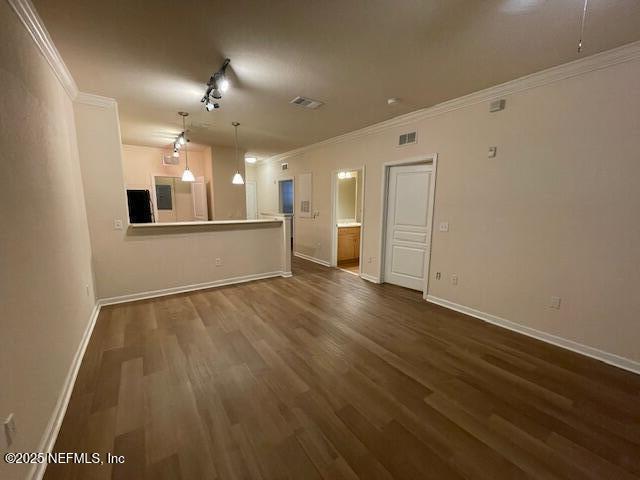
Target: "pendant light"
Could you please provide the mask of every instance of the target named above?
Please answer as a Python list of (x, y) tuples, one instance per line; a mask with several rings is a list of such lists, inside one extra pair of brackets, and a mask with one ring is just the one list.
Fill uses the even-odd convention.
[[(241, 125), (237, 122), (231, 122), (235, 129), (235, 158), (237, 165), (238, 163), (238, 126)], [(244, 185), (244, 180), (238, 168), (232, 178), (232, 183), (238, 185)]]
[(577, 51), (579, 54), (582, 53), (583, 41), (584, 31), (587, 14), (588, 4), (588, 0), (584, 0), (584, 5), (583, 5), (581, 22), (580, 33), (580, 38), (579, 38)]
[(184, 144), (185, 160), (185, 169), (183, 172), (181, 179), (184, 182), (194, 182), (195, 178), (193, 174), (190, 170), (188, 164), (188, 139), (186, 139), (186, 132), (185, 119), (189, 114), (186, 112), (178, 112), (181, 117), (182, 115), (183, 127), (183, 132), (181, 136), (182, 142), (180, 142)]

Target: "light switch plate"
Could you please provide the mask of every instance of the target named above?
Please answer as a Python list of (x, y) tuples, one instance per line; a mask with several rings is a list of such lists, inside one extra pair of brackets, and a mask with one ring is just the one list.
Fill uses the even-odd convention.
[(117, 230), (122, 230), (123, 228), (123, 224), (122, 219), (114, 219), (114, 229)]

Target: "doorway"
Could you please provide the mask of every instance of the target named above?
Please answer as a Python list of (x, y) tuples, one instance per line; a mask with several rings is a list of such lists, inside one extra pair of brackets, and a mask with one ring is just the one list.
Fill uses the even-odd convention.
[(279, 213), (289, 214), (293, 214), (294, 196), (293, 182), (292, 178), (287, 180), (279, 180)]
[(282, 180), (279, 180), (278, 184), (279, 200), (279, 214), (291, 217), (291, 247), (293, 252), (294, 246), (294, 228), (295, 230), (294, 221), (294, 183), (293, 179), (286, 179)]
[(426, 298), (428, 285), (435, 189), (436, 156), (408, 162), (384, 164), (384, 194), (381, 259), (381, 281), (420, 291)]
[(257, 185), (255, 181), (247, 181), (245, 184), (246, 201), (246, 205), (247, 219), (258, 219), (257, 204)]
[(361, 259), (363, 224), (364, 178), (364, 167), (348, 169), (343, 169), (333, 172), (332, 193), (333, 236), (332, 241), (332, 265), (355, 275), (361, 275)]

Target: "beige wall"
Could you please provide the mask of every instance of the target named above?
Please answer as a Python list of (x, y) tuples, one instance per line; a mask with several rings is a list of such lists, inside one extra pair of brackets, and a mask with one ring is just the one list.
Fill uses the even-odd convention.
[[(244, 161), (237, 161), (235, 157), (235, 147), (212, 147), (214, 215), (214, 219), (218, 220), (241, 219), (246, 219), (246, 204), (245, 189), (244, 185), (236, 185), (232, 184), (232, 178), (237, 169), (240, 169), (244, 179), (245, 174), (244, 169)], [(243, 160), (245, 151), (239, 149), (238, 156)]]
[[(1, 303), (0, 324), (0, 379), (0, 419), (14, 412), (18, 432), (12, 451), (38, 451), (91, 314), (95, 302), (93, 288), (90, 247), (71, 101), (35, 44), (6, 1), (0, 3), (0, 81), (2, 88), (0, 99), (0, 153), (3, 169), (0, 191), (3, 225), (0, 231), (0, 287)], [(7, 480), (25, 478), (29, 466), (16, 466), (0, 461), (0, 478)]]
[[(168, 152), (160, 148), (125, 144), (122, 147), (122, 154), (124, 181), (127, 188), (150, 188), (150, 181), (151, 175), (160, 176), (181, 177), (185, 167), (185, 163), (184, 150), (180, 154), (180, 164), (173, 166), (168, 166), (162, 165), (162, 155)], [(206, 151), (211, 147), (205, 147), (205, 149), (198, 151), (189, 151), (189, 166), (195, 177), (204, 176), (207, 183), (211, 178), (210, 171), (205, 164), (209, 156)]]
[[(80, 154), (84, 187), (87, 192), (87, 212), (92, 244), (97, 294), (100, 299), (210, 282), (249, 275), (256, 275), (282, 271), (283, 241), (282, 224), (246, 226), (241, 228), (220, 227), (198, 228), (196, 232), (169, 226), (172, 230), (151, 234), (129, 234), (124, 230), (113, 230), (114, 220), (127, 218), (118, 116), (116, 106), (105, 107), (76, 103), (75, 110), (78, 127), (78, 145)], [(223, 265), (215, 266), (215, 258), (222, 258)]]
[(157, 185), (167, 185), (171, 187), (172, 195), (172, 210), (158, 209), (157, 222), (187, 222), (196, 220), (194, 216), (193, 198), (191, 194), (191, 183), (182, 181), (180, 177), (156, 177), (155, 181)]
[[(383, 163), (437, 152), (438, 164), (434, 226), (448, 220), (451, 229), (447, 234), (434, 229), (429, 294), (636, 361), (640, 361), (640, 296), (636, 291), (640, 281), (640, 187), (640, 60), (624, 63), (507, 96), (507, 107), (503, 112), (490, 114), (488, 104), (484, 102), (359, 138), (314, 147), (286, 159), (290, 166), (286, 176), (313, 171), (313, 208), (321, 214), (315, 219), (295, 218), (295, 251), (326, 261), (330, 261), (331, 231), (331, 171), (366, 164), (363, 257), (364, 274), (378, 278), (379, 272)], [(258, 193), (261, 209), (277, 209), (277, 187), (273, 182), (280, 177), (279, 161), (260, 165)], [(418, 133), (418, 144), (396, 148), (398, 135), (416, 128)], [(548, 308), (550, 295), (563, 297), (560, 311)], [(494, 145), (498, 147), (497, 158), (487, 158), (487, 149)], [(453, 286), (450, 280), (454, 272), (460, 277), (459, 285)], [(442, 272), (442, 280), (434, 280), (437, 271)]]
[(246, 181), (256, 181), (257, 179), (257, 165), (255, 164), (251, 164), (245, 163), (245, 167)]
[[(235, 148), (231, 147), (207, 146), (200, 150), (189, 151), (189, 165), (195, 176), (204, 176), (208, 184), (207, 193), (209, 208), (209, 218), (218, 220), (241, 219), (246, 218), (246, 201), (244, 185), (235, 185), (231, 183), (233, 175), (243, 162), (237, 162), (235, 158)], [(163, 166), (161, 162), (162, 154), (167, 152), (160, 148), (131, 145), (122, 145), (123, 171), (126, 188), (132, 188), (151, 189), (150, 179), (151, 175), (164, 175), (180, 177), (184, 168), (184, 156), (182, 152), (179, 166)], [(239, 149), (238, 156), (244, 158), (244, 150)], [(246, 171), (240, 170), (244, 177)]]
[[(185, 167), (184, 149), (180, 153), (180, 164), (173, 166), (166, 166), (162, 164), (162, 155), (170, 152), (160, 148), (134, 145), (122, 145), (122, 154), (124, 181), (126, 189), (146, 189), (151, 190), (151, 176), (181, 177)], [(189, 168), (196, 177), (203, 176), (207, 185), (207, 189), (211, 187), (210, 147), (206, 147), (200, 151), (189, 150)], [(180, 215), (178, 221), (188, 221), (193, 220), (193, 208), (188, 216)], [(210, 204), (207, 211), (213, 211)]]

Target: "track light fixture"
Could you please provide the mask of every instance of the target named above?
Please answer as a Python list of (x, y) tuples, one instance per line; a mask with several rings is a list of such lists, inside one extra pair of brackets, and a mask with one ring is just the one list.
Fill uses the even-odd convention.
[(228, 90), (230, 84), (226, 74), (226, 70), (230, 62), (230, 59), (226, 58), (219, 70), (214, 73), (210, 78), (207, 84), (207, 88), (201, 102), (205, 104), (205, 109), (209, 111), (220, 108), (219, 102), (216, 101), (222, 99), (222, 93)]

